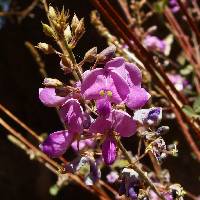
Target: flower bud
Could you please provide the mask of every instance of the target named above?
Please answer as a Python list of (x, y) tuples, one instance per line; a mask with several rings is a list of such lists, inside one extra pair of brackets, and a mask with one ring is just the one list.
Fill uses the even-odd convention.
[(39, 44), (38, 42), (37, 48), (38, 48), (42, 51), (44, 52), (42, 53), (49, 54), (53, 54), (55, 51), (55, 49), (50, 45), (49, 44), (40, 42)]
[(71, 60), (67, 57), (66, 56), (62, 56), (60, 63), (60, 66), (61, 68), (64, 72), (64, 74), (67, 74), (71, 72), (73, 67), (73, 64)]
[(102, 145), (102, 155), (104, 162), (106, 165), (110, 165), (114, 163), (116, 159), (117, 153), (116, 147), (116, 143), (114, 139), (112, 137), (108, 136), (105, 140)]
[(50, 37), (55, 37), (55, 35), (53, 30), (49, 25), (42, 23), (43, 28), (43, 32), (46, 33), (44, 34)]
[(104, 64), (114, 57), (116, 49), (117, 48), (113, 45), (112, 45), (108, 47), (101, 52), (97, 55), (97, 63), (100, 64)]
[(44, 85), (47, 87), (53, 87), (54, 88), (63, 86), (63, 83), (57, 79), (49, 78), (45, 78), (43, 82), (43, 86)]
[(79, 22), (75, 30), (74, 35), (75, 41), (78, 41), (83, 35), (85, 31), (84, 20), (84, 18), (82, 18)]
[(64, 36), (66, 41), (69, 42), (71, 40), (72, 36), (69, 24), (66, 29), (64, 31)]
[(86, 52), (84, 57), (84, 61), (87, 62), (91, 63), (95, 61), (97, 56), (97, 47), (94, 47), (92, 48)]
[(79, 23), (79, 20), (77, 16), (76, 15), (75, 13), (72, 19), (71, 26), (73, 32), (75, 32), (75, 30), (77, 27)]
[(49, 9), (48, 14), (50, 18), (55, 19), (57, 18), (57, 15), (55, 9), (51, 6), (49, 6)]

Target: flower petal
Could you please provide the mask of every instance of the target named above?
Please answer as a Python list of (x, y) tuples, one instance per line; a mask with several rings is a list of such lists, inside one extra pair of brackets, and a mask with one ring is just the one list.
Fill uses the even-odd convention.
[(109, 62), (105, 65), (105, 69), (116, 72), (125, 79), (125, 80), (128, 84), (128, 85), (132, 87), (133, 85), (136, 86), (140, 86), (141, 84), (142, 79), (142, 75), (140, 69), (135, 65), (131, 63), (125, 62), (124, 58), (122, 57), (118, 57)]
[(104, 74), (104, 69), (100, 68), (97, 69), (95, 69), (89, 72), (88, 71), (86, 75), (84, 75), (83, 81), (81, 87), (81, 92), (85, 98), (86, 99), (90, 100), (94, 99), (95, 100), (101, 98), (100, 94), (99, 94), (103, 87), (104, 88), (105, 88), (106, 78)]
[(116, 144), (115, 140), (111, 137), (108, 136), (105, 140), (102, 145), (102, 156), (104, 161), (106, 165), (110, 165), (113, 164), (116, 159), (117, 154), (116, 149)]
[(97, 108), (99, 115), (104, 117), (109, 116), (110, 113), (112, 108), (111, 105), (111, 104), (107, 98), (103, 98), (96, 101), (97, 107)]
[(112, 120), (113, 124), (112, 125), (113, 129), (123, 137), (129, 137), (135, 134), (136, 130), (136, 121), (134, 120), (125, 112), (117, 110), (114, 110), (112, 113)]
[(70, 147), (71, 143), (72, 143), (75, 136), (73, 133), (69, 132), (66, 130), (61, 130), (63, 131), (58, 131), (51, 134), (48, 137), (43, 143), (39, 145), (40, 149), (46, 154), (51, 157), (58, 157), (64, 154), (66, 150)]
[(60, 114), (61, 118), (65, 124), (66, 124), (69, 131), (75, 133), (81, 133), (83, 130), (83, 112), (79, 102), (75, 99), (70, 99), (65, 102), (65, 103), (61, 108), (60, 110)]
[(107, 62), (104, 68), (107, 70), (114, 70), (120, 68), (121, 68), (121, 67), (125, 62), (124, 58), (122, 57), (117, 57), (111, 60), (112, 61)]
[(126, 101), (126, 105), (131, 109), (138, 109), (142, 107), (146, 104), (150, 97), (150, 94), (143, 88), (137, 87), (134, 87), (130, 88), (130, 93), (127, 98)]
[(89, 129), (89, 132), (93, 134), (100, 133), (104, 134), (102, 133), (104, 133), (111, 128), (111, 121), (110, 121), (107, 119), (103, 117), (98, 117), (91, 125)]
[(126, 62), (125, 65), (125, 67), (127, 71), (127, 81), (130, 87), (136, 86), (140, 86), (142, 81), (142, 75), (140, 70), (136, 65)]
[(40, 88), (39, 91), (39, 98), (42, 103), (46, 106), (50, 107), (54, 107), (62, 105), (67, 99), (67, 97), (61, 97), (56, 95), (55, 88)]
[(130, 93), (129, 87), (126, 81), (117, 73), (113, 71), (109, 72), (110, 76), (107, 79), (107, 90), (110, 90), (112, 93), (111, 102), (119, 104), (120, 103), (126, 99), (128, 94)]

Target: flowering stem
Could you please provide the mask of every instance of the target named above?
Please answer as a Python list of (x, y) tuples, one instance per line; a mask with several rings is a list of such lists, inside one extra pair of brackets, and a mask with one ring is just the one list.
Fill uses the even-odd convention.
[(77, 81), (80, 80), (82, 80), (82, 76), (77, 64), (75, 57), (72, 50), (67, 43), (64, 38), (64, 36), (60, 36), (60, 34), (58, 34), (54, 26), (49, 17), (48, 10), (48, 6), (46, 0), (43, 0), (43, 3), (47, 17), (49, 21), (51, 28), (53, 29), (56, 36), (56, 41), (58, 45), (62, 51), (64, 55), (64, 56), (69, 57), (72, 62), (73, 66), (73, 72), (72, 72), (74, 77)]
[(162, 200), (166, 200), (165, 199), (162, 194), (161, 195), (159, 191), (153, 183), (145, 173), (146, 172), (144, 172), (133, 162), (131, 157), (127, 151), (124, 147), (119, 138), (115, 138), (117, 145), (122, 152), (123, 154), (124, 155), (131, 166), (131, 168), (135, 170), (140, 176), (151, 188)]

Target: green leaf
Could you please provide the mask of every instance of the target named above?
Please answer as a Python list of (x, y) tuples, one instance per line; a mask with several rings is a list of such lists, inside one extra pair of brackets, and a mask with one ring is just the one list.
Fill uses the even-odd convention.
[(195, 100), (193, 104), (193, 110), (194, 108), (195, 113), (200, 114), (200, 94)]
[(182, 109), (186, 114), (187, 115), (190, 117), (195, 119), (200, 118), (200, 115), (197, 115), (193, 108), (191, 106), (185, 105)]
[(183, 110), (187, 115), (191, 117), (196, 114), (192, 107), (190, 106), (186, 105), (182, 108)]

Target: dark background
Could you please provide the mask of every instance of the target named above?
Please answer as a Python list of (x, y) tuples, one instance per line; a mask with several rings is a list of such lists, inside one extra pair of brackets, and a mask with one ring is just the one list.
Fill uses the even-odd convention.
[[(6, 23), (0, 31), (0, 98), (0, 102), (31, 127), (38, 133), (49, 132), (53, 130), (57, 130), (62, 128), (56, 113), (53, 109), (44, 107), (38, 100), (38, 88), (41, 87), (42, 79), (38, 71), (37, 65), (27, 49), (24, 45), (25, 41), (29, 41), (35, 45), (39, 42), (48, 42), (49, 40), (42, 32), (41, 22), (47, 22), (44, 11), (40, 7), (36, 7), (33, 11), (34, 16), (29, 16), (20, 23), (17, 23), (16, 17), (11, 17), (6, 20)], [(52, 199), (94, 199), (96, 198), (79, 187), (72, 184), (62, 190), (57, 197), (51, 197), (48, 191), (50, 186), (54, 184), (57, 177), (46, 168), (36, 161), (30, 161), (28, 156), (24, 152), (14, 145), (9, 142), (6, 138), (7, 131), (1, 128), (0, 137), (0, 200), (30, 200), (35, 199), (39, 200)], [(192, 157), (189, 149), (180, 130), (177, 125), (175, 119), (169, 123), (171, 129), (169, 135), (165, 137), (167, 141), (171, 142), (175, 140), (179, 141), (179, 157), (175, 158), (168, 158), (163, 165), (170, 170), (173, 182), (178, 182), (187, 190), (196, 194), (200, 194), (200, 185), (199, 181), (200, 173), (200, 169), (198, 164)], [(88, 0), (67, 0), (63, 1), (52, 1), (52, 4), (61, 8), (63, 5), (70, 10), (71, 15), (74, 11), (80, 17), (85, 17), (86, 21), (86, 33), (79, 43), (75, 55), (79, 61), (88, 49), (94, 46), (98, 47), (99, 51), (106, 47), (106, 43), (97, 33), (93, 27), (89, 24), (89, 13), (93, 8)], [(65, 79), (59, 68), (59, 60), (55, 55), (50, 56), (42, 55), (47, 67), (47, 71), (50, 77)], [(24, 1), (13, 1), (11, 5), (18, 4), (22, 9), (30, 4), (30, 0)], [(31, 140), (31, 137), (24, 131), (17, 126), (14, 127)], [(7, 121), (10, 125), (14, 126), (13, 122), (9, 120), (6, 116), (1, 113), (1, 117)], [(129, 146), (130, 149), (134, 150), (134, 146)], [(160, 34), (165, 34), (162, 29)]]

